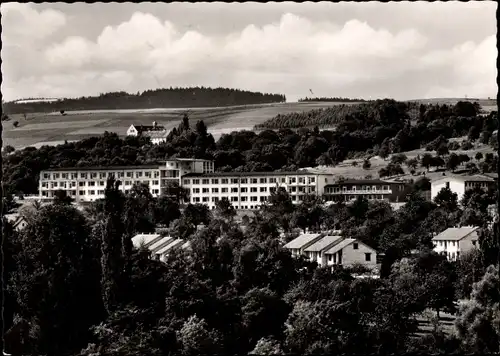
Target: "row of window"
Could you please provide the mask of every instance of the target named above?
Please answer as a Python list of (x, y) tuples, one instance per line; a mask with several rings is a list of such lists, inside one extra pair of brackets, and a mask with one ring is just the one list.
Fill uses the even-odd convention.
[(381, 187), (373, 186), (363, 186), (359, 187), (353, 186), (351, 190), (351, 187), (327, 187), (325, 190), (330, 193), (339, 193), (344, 192), (342, 193), (357, 192), (372, 192), (370, 191), (379, 192), (377, 191), (389, 192), (389, 186), (385, 185)]
[[(251, 188), (243, 187), (240, 188), (234, 187), (230, 188), (210, 188), (212, 189), (206, 188), (193, 188), (189, 191), (193, 193), (193, 194), (197, 194), (201, 193), (205, 194), (212, 193), (229, 193), (227, 192), (236, 193), (247, 193), (248, 191), (251, 193), (255, 193), (259, 192), (263, 193), (274, 192), (276, 191), (276, 187), (249, 187)], [(306, 187), (288, 187), (288, 192), (291, 193), (299, 192), (302, 193), (315, 193), (315, 187), (309, 187), (306, 191)]]
[[(102, 190), (79, 190), (78, 193), (79, 196), (92, 195), (90, 196), (99, 195), (103, 195), (105, 194), (105, 190), (101, 189)], [(69, 190), (68, 192), (67, 190), (67, 195), (72, 196), (76, 196), (78, 191), (74, 190)], [(159, 189), (152, 189), (151, 191), (152, 195), (159, 194)], [(46, 197), (49, 196), (49, 192), (45, 191), (42, 191), (42, 196)], [(123, 192), (128, 193), (131, 191), (128, 189)]]
[(213, 198), (205, 197), (192, 197), (192, 202), (195, 203), (201, 203), (199, 202), (207, 203), (211, 201), (212, 202), (217, 202), (220, 200), (226, 199), (230, 201), (231, 202), (237, 202), (239, 201), (244, 202), (249, 201), (254, 202), (261, 201), (259, 202), (264, 202), (268, 200), (268, 197), (266, 196), (257, 197), (255, 196), (248, 197), (244, 196), (239, 199), (239, 197), (232, 196), (230, 197), (211, 197)]
[[(41, 187), (44, 188), (67, 188), (76, 187), (77, 182), (73, 181), (66, 182), (41, 182)], [(83, 182), (81, 181), (77, 183), (79, 187), (83, 187), (87, 186), (91, 187), (98, 186), (107, 186), (105, 181), (94, 182), (96, 181), (91, 181)], [(159, 185), (159, 180), (154, 180), (152, 181), (124, 181), (124, 186), (130, 186), (136, 184)]]
[[(201, 185), (216, 184), (269, 184), (282, 183), (286, 184), (287, 180), (285, 176), (280, 178), (225, 178), (217, 179), (219, 178), (205, 179), (184, 179), (183, 182), (184, 185), (189, 185), (191, 184), (196, 185), (203, 184)], [(288, 177), (288, 184), (292, 184), (296, 183), (303, 184), (315, 184), (316, 180), (315, 177), (298, 177), (298, 181), (296, 177)]]
[[(129, 178), (133, 178), (135, 172), (135, 178), (143, 178), (141, 177), (150, 178), (158, 178), (160, 173), (157, 169), (156, 171), (141, 171), (119, 172), (81, 172), (79, 179), (106, 179), (112, 176), (116, 178), (122, 178), (126, 177)], [(78, 179), (78, 173), (52, 173), (52, 179)], [(43, 179), (51, 179), (51, 173), (43, 173)]]

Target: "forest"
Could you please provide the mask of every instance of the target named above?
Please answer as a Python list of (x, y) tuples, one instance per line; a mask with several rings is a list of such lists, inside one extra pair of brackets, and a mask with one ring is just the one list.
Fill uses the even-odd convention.
[(306, 97), (298, 100), (298, 102), (366, 102), (366, 100), (362, 99), (349, 98), (335, 97), (316, 97), (312, 98)]
[[(181, 213), (177, 202), (164, 197), (154, 199), (145, 186), (136, 186), (126, 195), (116, 188), (118, 183), (109, 178), (103, 201), (95, 202), (83, 211), (78, 210), (63, 196), (46, 205), (34, 204), (23, 212), (29, 224), (20, 233), (4, 218), (5, 280), (8, 287), (5, 297), (5, 350), (13, 355), (139, 355), (244, 354), (268, 355), (293, 354), (407, 354), (494, 353), (499, 351), (500, 330), (498, 325), (500, 294), (498, 269), (493, 266), (497, 252), (486, 207), (495, 199), (495, 191), (470, 190), (463, 198), (463, 208), (459, 207), (456, 194), (444, 189), (432, 203), (418, 195), (425, 183), (415, 184), (408, 203), (396, 212), (386, 203), (359, 199), (349, 206), (338, 204), (326, 208), (314, 199), (296, 207), (284, 189), (273, 193), (263, 209), (253, 217), (235, 221), (235, 210), (223, 199), (212, 212), (203, 205), (188, 205)], [(319, 227), (323, 229), (341, 229), (344, 235), (361, 239), (385, 253), (379, 279), (353, 278), (354, 267), (321, 268), (303, 258), (295, 258), (281, 246), (297, 235), (296, 228)], [(431, 250), (431, 236), (458, 222), (481, 225), (480, 248), (451, 263)], [(168, 255), (165, 263), (150, 259), (147, 249), (133, 249), (131, 238), (135, 233), (151, 231), (156, 224), (168, 225), (172, 235), (189, 239), (192, 248), (175, 250)], [(432, 330), (424, 334), (419, 332), (417, 319), (429, 311), (456, 313), (455, 333), (447, 332), (431, 317)], [(467, 301), (458, 306), (459, 298)]]
[(40, 112), (53, 112), (83, 110), (107, 110), (130, 109), (171, 108), (215, 107), (275, 103), (286, 102), (285, 96), (280, 94), (267, 94), (240, 90), (236, 89), (195, 87), (191, 88), (171, 88), (148, 90), (134, 94), (123, 92), (113, 92), (102, 94), (98, 96), (83, 97), (72, 99), (63, 99), (52, 102), (45, 102), (19, 103), (11, 102), (3, 103), (3, 112), (8, 115), (13, 114), (22, 114)]
[[(493, 112), (485, 116), (478, 115), (474, 106), (469, 103), (454, 106), (421, 106), (419, 119), (413, 125), (408, 118), (406, 104), (386, 100), (368, 104), (371, 108), (358, 115), (350, 115), (338, 123), (336, 130), (321, 130), (314, 128), (264, 130), (258, 133), (251, 131), (238, 131), (222, 135), (216, 143), (202, 120), (192, 125), (187, 116), (169, 134), (166, 142), (158, 145), (153, 145), (145, 138), (127, 137), (122, 139), (113, 133), (56, 146), (30, 147), (17, 151), (7, 146), (2, 153), (4, 188), (9, 195), (34, 194), (38, 191), (38, 176), (41, 170), (51, 168), (153, 164), (171, 157), (198, 158), (213, 159), (217, 171), (272, 171), (281, 170), (292, 171), (300, 168), (321, 165), (335, 165), (349, 158), (366, 159), (376, 154), (385, 159), (389, 155), (425, 147), (437, 152), (437, 156), (423, 155), (420, 160), (400, 160), (389, 166), (381, 175), (388, 176), (399, 174), (403, 163), (414, 169), (419, 165), (423, 167), (456, 167), (463, 163), (475, 172), (496, 172), (498, 155), (488, 154), (476, 163), (466, 161), (472, 157), (458, 156), (448, 151), (460, 148), (470, 149), (473, 142), (477, 141), (499, 147), (494, 132), (498, 127), (497, 113)], [(465, 136), (469, 137), (461, 146), (456, 142), (450, 142), (449, 138)]]

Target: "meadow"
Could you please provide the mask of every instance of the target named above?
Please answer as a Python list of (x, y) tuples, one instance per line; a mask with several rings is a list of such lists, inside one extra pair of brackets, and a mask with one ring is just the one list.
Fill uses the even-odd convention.
[[(42, 145), (52, 145), (62, 143), (66, 140), (73, 141), (102, 134), (106, 131), (115, 132), (121, 136), (125, 135), (130, 124), (149, 125), (154, 121), (170, 130), (178, 125), (184, 114), (188, 114), (193, 124), (198, 120), (203, 120), (216, 140), (223, 134), (239, 130), (252, 130), (254, 126), (278, 115), (296, 112), (301, 112), (343, 104), (351, 105), (356, 103), (322, 102), (301, 102), (299, 103), (289, 103), (269, 104), (208, 108), (174, 109), (106, 110), (66, 112), (64, 116), (59, 113), (39, 113), (23, 115), (19, 114), (11, 116), (9, 121), (4, 122), (3, 139), (4, 145), (11, 145), (17, 149), (28, 146), (40, 147)], [(460, 99), (426, 99), (419, 101), (424, 103), (428, 102), (454, 105)], [(496, 110), (496, 101), (490, 100), (479, 100), (485, 111)], [(19, 124), (17, 128), (12, 125), (16, 120)]]

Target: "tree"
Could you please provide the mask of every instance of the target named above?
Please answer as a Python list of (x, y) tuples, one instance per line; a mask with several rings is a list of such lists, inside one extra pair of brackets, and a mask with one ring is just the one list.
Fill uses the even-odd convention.
[(439, 156), (443, 156), (449, 154), (449, 152), (447, 144), (446, 144), (442, 143), (444, 144), (439, 145), (436, 151), (437, 155)]
[(442, 207), (451, 212), (455, 211), (458, 207), (458, 196), (456, 193), (452, 192), (450, 188), (449, 187), (445, 187), (440, 190), (436, 196), (435, 195), (434, 201), (437, 205)]
[(365, 170), (367, 170), (371, 168), (371, 164), (369, 159), (365, 159), (363, 162), (362, 168)]
[[(21, 248), (16, 271), (8, 288), (16, 297), (19, 308), (15, 324), (10, 331), (21, 344), (22, 354), (68, 354), (79, 350), (87, 343), (89, 327), (100, 320), (103, 314), (103, 310), (100, 294), (98, 257), (92, 243), (89, 228), (83, 216), (74, 207), (58, 204), (50, 204), (35, 213), (32, 223), (28, 224), (21, 236)], [(22, 330), (27, 331), (31, 334), (24, 334)]]
[(500, 327), (500, 294), (498, 286), (500, 282), (498, 274), (498, 269), (493, 266), (489, 266), (482, 280), (477, 283), (474, 283), (472, 292), (470, 296), (470, 301), (466, 302), (460, 309), (459, 316), (456, 321), (455, 326), (465, 352), (482, 353), (496, 353), (499, 351)]
[(382, 145), (378, 151), (378, 156), (384, 160), (389, 156), (390, 150), (389, 152), (389, 147), (386, 145)]
[(232, 219), (236, 216), (236, 212), (233, 206), (227, 198), (223, 198), (223, 199), (218, 200), (215, 205), (216, 205), (216, 213), (218, 217), (226, 221), (232, 221)]
[(479, 161), (483, 159), (483, 154), (481, 152), (477, 152), (475, 156), (475, 158), (478, 162)]
[(458, 156), (454, 153), (451, 153), (453, 154), (449, 155), (446, 161), (446, 168), (454, 172), (460, 163), (460, 160)]
[(432, 165), (433, 157), (431, 154), (426, 153), (422, 156), (421, 161), (421, 165), (427, 169), (428, 172), (431, 165)]
[(7, 154), (9, 154), (15, 151), (15, 148), (13, 146), (9, 145), (8, 145), (4, 147), (4, 152)]
[(408, 160), (407, 156), (404, 154), (396, 154), (391, 157), (391, 163), (395, 164), (399, 164), (400, 165), (404, 163)]
[(13, 123), (13, 127), (16, 128), (19, 126), (19, 122), (18, 121), (14, 121)]
[(54, 198), (53, 203), (56, 204), (70, 205), (73, 201), (73, 199), (69, 196), (68, 196), (66, 191), (64, 190), (58, 190), (54, 192)]
[(219, 344), (220, 336), (214, 330), (210, 330), (205, 320), (198, 318), (195, 314), (187, 320), (177, 334), (177, 337), (181, 346), (181, 353), (186, 355), (199, 354), (211, 354), (216, 353), (219, 348), (218, 342)]
[(407, 167), (411, 170), (415, 170), (418, 166), (418, 160), (415, 158), (413, 158), (406, 161), (406, 163)]
[(160, 196), (156, 201), (154, 213), (154, 220), (156, 224), (169, 225), (173, 221), (181, 217), (181, 215), (178, 202), (171, 198), (164, 196)]
[(288, 231), (290, 227), (290, 215), (294, 212), (295, 208), (292, 202), (291, 198), (286, 189), (282, 187), (278, 187), (275, 191), (271, 192), (271, 194), (266, 204), (262, 206), (263, 212), (269, 219), (274, 220), (286, 231)]
[(250, 355), (283, 355), (284, 353), (279, 342), (273, 339), (267, 338), (261, 338), (257, 343), (255, 347), (249, 354)]

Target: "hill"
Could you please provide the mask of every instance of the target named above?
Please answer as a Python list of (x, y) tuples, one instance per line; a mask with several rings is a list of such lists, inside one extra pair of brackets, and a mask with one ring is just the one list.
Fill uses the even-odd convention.
[(110, 110), (164, 108), (207, 107), (220, 107), (229, 106), (286, 102), (285, 96), (280, 94), (266, 94), (235, 89), (194, 87), (192, 88), (176, 88), (149, 90), (135, 94), (123, 92), (113, 92), (95, 96), (70, 99), (62, 99), (55, 101), (37, 101), (33, 100), (10, 102), (4, 103), (3, 110), (6, 114), (22, 114), (39, 112), (43, 113), (82, 110)]

